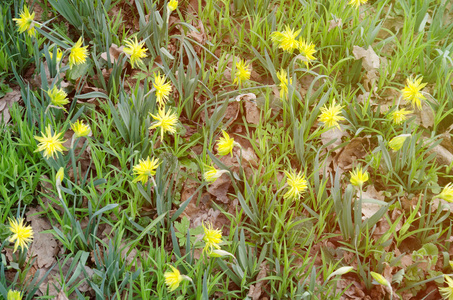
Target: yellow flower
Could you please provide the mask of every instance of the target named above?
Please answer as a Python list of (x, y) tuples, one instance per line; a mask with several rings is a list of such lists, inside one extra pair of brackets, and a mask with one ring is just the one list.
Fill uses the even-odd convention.
[(355, 170), (350, 172), (351, 177), (350, 181), (352, 185), (362, 187), (365, 182), (369, 179), (369, 175), (367, 171), (363, 172), (362, 168), (361, 167), (357, 167)]
[(349, 3), (349, 5), (355, 6), (357, 9), (361, 4), (365, 4), (368, 0), (350, 0)]
[(449, 202), (453, 202), (453, 188), (452, 183), (448, 183), (443, 189), (442, 191), (437, 197)]
[(205, 242), (205, 246), (203, 251), (207, 251), (209, 254), (214, 248), (216, 249), (220, 249), (219, 243), (221, 243), (222, 239), (221, 241), (222, 235), (221, 230), (217, 229), (213, 229), (212, 224), (209, 224), (207, 228), (203, 223), (202, 225), (204, 232), (203, 241)]
[(153, 85), (156, 90), (156, 101), (159, 105), (162, 109), (168, 99), (170, 93), (172, 88), (170, 83), (165, 83), (166, 79), (164, 75), (161, 77), (159, 71), (158, 75), (154, 74), (154, 81)]
[(410, 134), (402, 134), (392, 138), (389, 142), (389, 146), (392, 150), (396, 151), (400, 150), (404, 143), (407, 138), (411, 136)]
[(23, 33), (23, 32), (27, 31), (29, 36), (34, 36), (35, 34), (34, 21), (35, 13), (30, 14), (30, 13), (28, 9), (24, 4), (24, 6), (23, 10), (19, 13), (20, 18), (13, 18), (13, 19), (17, 24), (19, 33)]
[(152, 159), (151, 160), (148, 156), (146, 160), (141, 159), (139, 160), (139, 164), (135, 165), (133, 168), (134, 175), (138, 175), (137, 176), (133, 181), (133, 183), (136, 183), (140, 181), (144, 184), (148, 181), (149, 177), (151, 177), (155, 175), (157, 167), (160, 165), (159, 160), (154, 158)]
[(78, 120), (72, 124), (71, 125), (71, 129), (73, 130), (76, 137), (85, 137), (91, 134), (91, 129), (89, 125), (88, 124), (84, 124), (81, 120)]
[(205, 167), (205, 171), (203, 174), (203, 176), (204, 180), (210, 183), (215, 182), (223, 173), (227, 173), (229, 171), (225, 170), (217, 170), (215, 167), (207, 165)]
[(374, 272), (371, 271), (370, 273), (371, 275), (376, 281), (378, 283), (385, 286), (390, 286), (390, 284), (385, 277), (378, 273)]
[(299, 50), (301, 54), (306, 58), (305, 63), (308, 69), (308, 65), (310, 61), (315, 60), (315, 57), (312, 55), (316, 52), (315, 47), (315, 45), (311, 43), (306, 43), (303, 39), (299, 39)]
[(450, 276), (444, 275), (445, 284), (446, 282), (448, 286), (449, 287), (439, 287), (439, 291), (443, 298), (443, 299), (452, 300), (453, 300), (453, 280)]
[(170, 267), (172, 270), (173, 271), (169, 272), (168, 271), (164, 273), (165, 281), (169, 290), (172, 291), (173, 291), (179, 287), (179, 285), (183, 280), (188, 279), (188, 277), (180, 274), (179, 270), (170, 265)]
[(62, 167), (60, 167), (56, 174), (55, 178), (56, 180), (56, 184), (57, 186), (61, 185), (61, 183), (64, 179), (64, 168)]
[(33, 231), (31, 226), (26, 226), (22, 223), (25, 221), (21, 218), (17, 219), (19, 220), (13, 220), (9, 219), (10, 229), (10, 230), (13, 234), (9, 239), (10, 242), (14, 242), (15, 240), (14, 251), (12, 252), (16, 252), (17, 248), (20, 246), (23, 251), (24, 247), (28, 249), (28, 243), (32, 242), (33, 236)]
[(292, 29), (287, 25), (286, 24), (285, 31), (281, 32), (276, 31), (271, 33), (271, 39), (273, 43), (278, 45), (278, 47), (290, 53), (292, 53), (294, 49), (297, 49), (299, 45), (297, 40), (296, 39), (299, 34), (302, 31), (300, 30), (295, 31)]
[(69, 58), (69, 65), (71, 70), (74, 65), (77, 65), (85, 63), (86, 61), (88, 50), (87, 51), (88, 46), (86, 46), (82, 47), (83, 41), (84, 40), (80, 37), (76, 44), (71, 48)]
[(67, 93), (62, 89), (56, 88), (58, 87), (54, 85), (53, 88), (48, 90), (47, 93), (50, 98), (51, 103), (55, 106), (62, 107), (70, 102), (69, 101), (66, 97), (67, 97)]
[(413, 79), (411, 75), (406, 81), (406, 86), (403, 88), (402, 93), (403, 99), (404, 99), (411, 102), (414, 108), (415, 108), (416, 105), (420, 110), (422, 108), (421, 104), (421, 100), (425, 100), (426, 98), (420, 91), (425, 87), (427, 83), (420, 83), (423, 79), (423, 77), (419, 77), (418, 79)]
[(319, 121), (323, 122), (325, 127), (327, 128), (336, 127), (340, 129), (339, 121), (345, 120), (344, 116), (339, 115), (341, 114), (341, 109), (344, 107), (340, 105), (335, 105), (335, 98), (332, 103), (329, 107), (325, 105), (324, 106), (320, 108), (321, 112), (321, 114), (319, 118)]
[(296, 173), (293, 169), (290, 174), (290, 172), (284, 171), (284, 172), (287, 177), (286, 185), (287, 184), (289, 188), (289, 189), (284, 195), (284, 199), (297, 198), (299, 197), (306, 191), (307, 187), (307, 179), (306, 181), (305, 176), (302, 172)]
[(241, 85), (242, 82), (245, 81), (249, 80), (251, 75), (251, 70), (250, 66), (246, 61), (240, 60), (240, 61), (236, 63), (236, 68), (235, 77), (233, 83), (236, 84)]
[(238, 143), (234, 141), (234, 139), (229, 137), (228, 133), (223, 130), (222, 131), (223, 137), (220, 137), (217, 141), (217, 153), (222, 156), (227, 155), (230, 153), (232, 157), (233, 153), (232, 152), (235, 145), (239, 146), (239, 144)]
[(176, 0), (171, 0), (167, 5), (167, 6), (170, 11), (171, 12), (175, 10), (176, 10), (176, 9), (178, 5), (178, 1)]
[(44, 151), (44, 157), (47, 158), (51, 157), (53, 158), (56, 153), (59, 152), (61, 153), (67, 149), (62, 145), (65, 141), (61, 140), (60, 141), (60, 137), (63, 133), (52, 135), (50, 125), (47, 125), (45, 132), (47, 133), (41, 132), (42, 136), (42, 137), (38, 136), (34, 136), (35, 139), (40, 142), (38, 145), (38, 149), (35, 151)]
[[(63, 54), (62, 50), (59, 48), (57, 48), (56, 63), (57, 61), (57, 63), (61, 61)], [(50, 59), (52, 60), (53, 58), (53, 52), (51, 49), (49, 52)]]
[[(283, 100), (287, 97), (288, 93), (288, 77), (287, 73), (285, 69), (281, 69), (276, 75), (280, 82), (279, 84), (280, 90), (280, 98)], [(292, 84), (292, 77), (290, 80), (290, 84)]]
[(159, 127), (160, 127), (161, 131), (161, 141), (163, 140), (164, 132), (169, 131), (167, 132), (172, 133), (172, 134), (176, 132), (176, 125), (178, 121), (178, 117), (176, 113), (172, 113), (169, 109), (166, 113), (164, 109), (159, 109), (157, 115), (150, 114), (157, 122), (148, 129), (153, 129)]
[(10, 290), (9, 290), (7, 294), (7, 300), (22, 300), (22, 296), (20, 291)]
[(392, 112), (390, 116), (393, 121), (393, 123), (397, 125), (402, 123), (403, 122), (408, 118), (405, 116), (412, 113), (412, 111), (409, 111), (403, 108), (402, 109), (396, 110), (393, 112)]
[(125, 42), (126, 46), (123, 50), (126, 54), (130, 55), (132, 69), (133, 67), (134, 69), (134, 65), (142, 62), (142, 60), (140, 59), (147, 57), (146, 52), (149, 49), (145, 48), (147, 47), (143, 48), (144, 44), (144, 42), (138, 43), (137, 39), (135, 36), (135, 40), (130, 40)]

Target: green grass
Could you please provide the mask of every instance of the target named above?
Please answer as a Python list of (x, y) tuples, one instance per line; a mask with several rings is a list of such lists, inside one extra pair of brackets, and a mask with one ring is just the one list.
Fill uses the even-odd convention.
[[(6, 249), (0, 260), (0, 296), (6, 299), (9, 290), (20, 290), (24, 299), (48, 299), (56, 295), (50, 286), (57, 281), (62, 294), (78, 299), (259, 299), (339, 299), (355, 285), (379, 299), (441, 297), (438, 289), (445, 286), (443, 275), (451, 275), (450, 253), (452, 214), (442, 190), (452, 181), (451, 111), (453, 60), (453, 9), (448, 1), (432, 0), (370, 0), (356, 9), (346, 1), (312, 0), (179, 1), (177, 10), (169, 12), (166, 1), (104, 1), (47, 0), (34, 2), (18, 1), (1, 4), (0, 61), (0, 96), (6, 95), (18, 87), (22, 99), (9, 107), (11, 121), (0, 125), (0, 250)], [(50, 234), (59, 244), (58, 254), (31, 253), (32, 246), (11, 254), (9, 220), (23, 217), (30, 226), (29, 208), (37, 209)], [(315, 59), (306, 64), (297, 48), (290, 54), (271, 41), (271, 33), (287, 28), (300, 31), (297, 37), (315, 45)], [(152, 128), (160, 106), (154, 80), (159, 72), (172, 87), (164, 108), (179, 116), (173, 132)], [(47, 159), (37, 150), (39, 137), (48, 125), (66, 141), (67, 150)], [(409, 77), (423, 76), (423, 109), (415, 108), (401, 95)], [(135, 36), (146, 50), (146, 56), (132, 69), (129, 54), (116, 49)], [(37, 13), (32, 24), (36, 30), (36, 36), (18, 32), (16, 21), (24, 5)], [(284, 171), (302, 173), (307, 184), (296, 198), (284, 197), (290, 187)], [(68, 61), (73, 45), (81, 37), (88, 48), (86, 61), (71, 68)], [(160, 161), (145, 183), (135, 181), (138, 164), (149, 157)], [(338, 107), (340, 132), (320, 121), (320, 116), (334, 101)], [(372, 48), (379, 58), (379, 68), (367, 69), (367, 58), (355, 59), (354, 47)], [(64, 89), (70, 102), (63, 107), (52, 106), (47, 91), (54, 86)], [(220, 156), (216, 147), (224, 129), (235, 141), (232, 155)], [(251, 78), (240, 87), (233, 83), (241, 59), (251, 64)], [(211, 225), (222, 233), (221, 242), (210, 253), (204, 228)], [(370, 175), (362, 187), (352, 186), (350, 171), (361, 165)], [(56, 257), (51, 277), (47, 268), (29, 277), (45, 254)], [(77, 139), (70, 125), (79, 119), (91, 127), (91, 135)], [(172, 291), (165, 282), (172, 265), (185, 277)], [(414, 112), (404, 122), (395, 125), (391, 113), (403, 107)], [(226, 172), (212, 184), (205, 179), (206, 164)], [(399, 151), (390, 150), (388, 142), (400, 134), (411, 134)], [(287, 95), (281, 100), (279, 70), (287, 71)], [(384, 275), (391, 288), (380, 288), (371, 272)], [(58, 169), (65, 170), (62, 182), (55, 180)], [(250, 92), (256, 99), (236, 101)], [(63, 51), (63, 60), (56, 60), (57, 47)], [(33, 228), (37, 242), (39, 228)]]

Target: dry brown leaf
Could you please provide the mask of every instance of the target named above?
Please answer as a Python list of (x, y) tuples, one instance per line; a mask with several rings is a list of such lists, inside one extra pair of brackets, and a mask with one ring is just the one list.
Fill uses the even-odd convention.
[(439, 144), (434, 147), (428, 152), (429, 154), (434, 153), (436, 154), (436, 161), (441, 165), (450, 165), (453, 161), (453, 153), (445, 148), (442, 144)]
[(106, 61), (108, 61), (108, 56), (110, 57), (110, 61), (113, 63), (116, 63), (121, 53), (123, 52), (124, 46), (118, 47), (119, 46), (113, 43), (110, 47), (109, 49), (109, 53), (108, 54), (105, 52), (101, 53), (101, 58), (102, 58)]
[[(250, 148), (242, 149), (242, 157), (246, 163), (251, 165), (254, 167), (258, 167), (258, 158), (252, 148), (248, 147)], [(251, 166), (247, 165), (244, 165), (243, 168), (248, 168)]]
[[(340, 299), (345, 300), (349, 300), (353, 299), (355, 300), (372, 299), (364, 293), (365, 287), (362, 282), (358, 282), (354, 279), (343, 278), (337, 282), (337, 289), (340, 293), (340, 291), (344, 291), (344, 293)], [(351, 284), (351, 285), (345, 292), (344, 290)]]
[(224, 203), (228, 203), (230, 200), (227, 195), (229, 189), (231, 185), (231, 179), (228, 174), (222, 174), (222, 176), (220, 177), (215, 181), (209, 185), (208, 190), (209, 194), (210, 194), (217, 198), (215, 199)]
[(364, 59), (362, 61), (362, 65), (367, 72), (376, 70), (378, 69), (380, 65), (380, 60), (379, 58), (370, 45), (367, 50), (361, 47), (357, 46), (353, 46), (353, 54), (356, 60), (360, 59)]
[(260, 120), (260, 112), (255, 102), (246, 101), (245, 103), (246, 121), (251, 124), (259, 124)]
[(193, 180), (189, 179), (188, 178), (184, 184), (184, 188), (181, 195), (181, 201), (182, 203), (186, 201), (189, 197), (193, 196), (193, 200), (198, 198), (198, 191), (196, 195), (194, 195), (199, 185), (199, 183)]
[(229, 103), (224, 117), (228, 122), (224, 125), (227, 127), (229, 127), (237, 118), (239, 114), (239, 105), (241, 105), (237, 102), (233, 102)]
[(9, 109), (14, 102), (18, 102), (21, 98), (21, 94), (19, 88), (20, 87), (14, 87), (12, 92), (7, 93), (4, 97), (0, 99), (0, 120), (4, 119), (2, 121), (6, 124), (10, 119)]
[[(362, 215), (363, 213), (362, 220), (363, 220), (371, 218), (382, 206), (378, 204), (366, 202), (364, 200), (362, 203)], [(369, 185), (362, 195), (362, 199), (373, 199), (383, 201), (385, 200), (385, 197), (382, 192), (383, 191), (379, 192), (375, 189), (374, 185)]]
[(432, 212), (436, 212), (440, 204), (442, 211), (448, 211), (453, 212), (453, 203), (445, 201), (445, 200), (437, 198), (435, 198), (431, 201), (432, 203), (432, 204), (431, 208)]
[(251, 285), (250, 288), (249, 292), (247, 296), (252, 298), (252, 300), (259, 300), (262, 293), (262, 287), (265, 283), (266, 281), (261, 280), (266, 277), (268, 272), (268, 267), (266, 262), (262, 262), (260, 266), (260, 270), (258, 274), (256, 279), (257, 283), (255, 285)]
[(368, 141), (367, 138), (357, 137), (350, 140), (350, 141), (335, 158), (334, 165), (338, 166), (340, 169), (345, 170), (351, 168), (353, 163), (359, 159), (362, 159), (367, 153), (365, 145)]
[(36, 264), (37, 262), (38, 269), (43, 268), (49, 268), (54, 264), (56, 260), (55, 256), (56, 256), (59, 250), (58, 244), (57, 242), (51, 233), (42, 233), (42, 231), (48, 230), (52, 228), (50, 222), (46, 219), (37, 214), (41, 211), (35, 208), (30, 208), (27, 214), (27, 218), (31, 223), (34, 233), (34, 238), (32, 244), (30, 248), (30, 252), (33, 256), (33, 257), (37, 256)]
[(422, 105), (422, 109), (417, 111), (419, 114), (421, 125), (426, 128), (432, 127), (434, 124), (434, 114), (433, 110), (429, 104), (425, 101), (421, 101)]
[(328, 31), (330, 31), (336, 27), (340, 28), (341, 29), (343, 25), (343, 22), (341, 18), (336, 18), (336, 17), (330, 21), (329, 26), (329, 27)]
[(255, 94), (251, 93), (246, 93), (248, 94), (243, 94), (239, 95), (234, 99), (239, 102), (243, 102), (245, 106), (245, 109), (246, 121), (251, 124), (259, 124), (260, 118), (260, 111), (257, 106), (256, 100), (257, 98)]
[(55, 300), (69, 300), (69, 299), (66, 295), (62, 289), (55, 298)]
[[(333, 140), (335, 140), (333, 143), (326, 147), (330, 151), (335, 148), (339, 146), (343, 141), (342, 140), (343, 137), (349, 137), (349, 135), (346, 130), (342, 130), (337, 128), (333, 128), (325, 132), (321, 133), (321, 141), (324, 146)], [(336, 153), (342, 151), (341, 147), (340, 148), (333, 151)]]
[(407, 254), (409, 255), (405, 255), (401, 258), (400, 263), (401, 261), (401, 267), (404, 268), (405, 268), (412, 265), (413, 263), (412, 254)]

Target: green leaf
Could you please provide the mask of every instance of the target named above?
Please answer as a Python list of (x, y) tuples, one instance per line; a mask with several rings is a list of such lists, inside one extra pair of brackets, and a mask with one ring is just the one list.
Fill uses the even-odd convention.
[(67, 73), (69, 73), (69, 77), (71, 80), (75, 80), (85, 75), (87, 73), (89, 66), (91, 65), (87, 62), (84, 63), (79, 65), (72, 66), (74, 67)]

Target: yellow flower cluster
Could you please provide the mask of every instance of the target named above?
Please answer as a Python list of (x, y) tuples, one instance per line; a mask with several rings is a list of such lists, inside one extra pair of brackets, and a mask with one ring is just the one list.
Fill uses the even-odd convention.
[[(314, 55), (316, 52), (314, 44), (303, 39), (298, 37), (302, 29), (295, 30), (290, 27), (286, 25), (284, 31), (276, 31), (271, 33), (271, 41), (280, 49), (291, 54), (296, 50), (299, 50), (299, 57), (301, 57), (307, 69), (309, 68), (309, 63), (316, 59)], [(288, 84), (292, 84), (292, 78), (288, 80), (288, 75), (286, 70), (282, 68), (279, 72), (276, 73), (276, 76), (279, 82), (280, 92), (279, 96), (281, 100), (285, 100), (288, 95)]]

